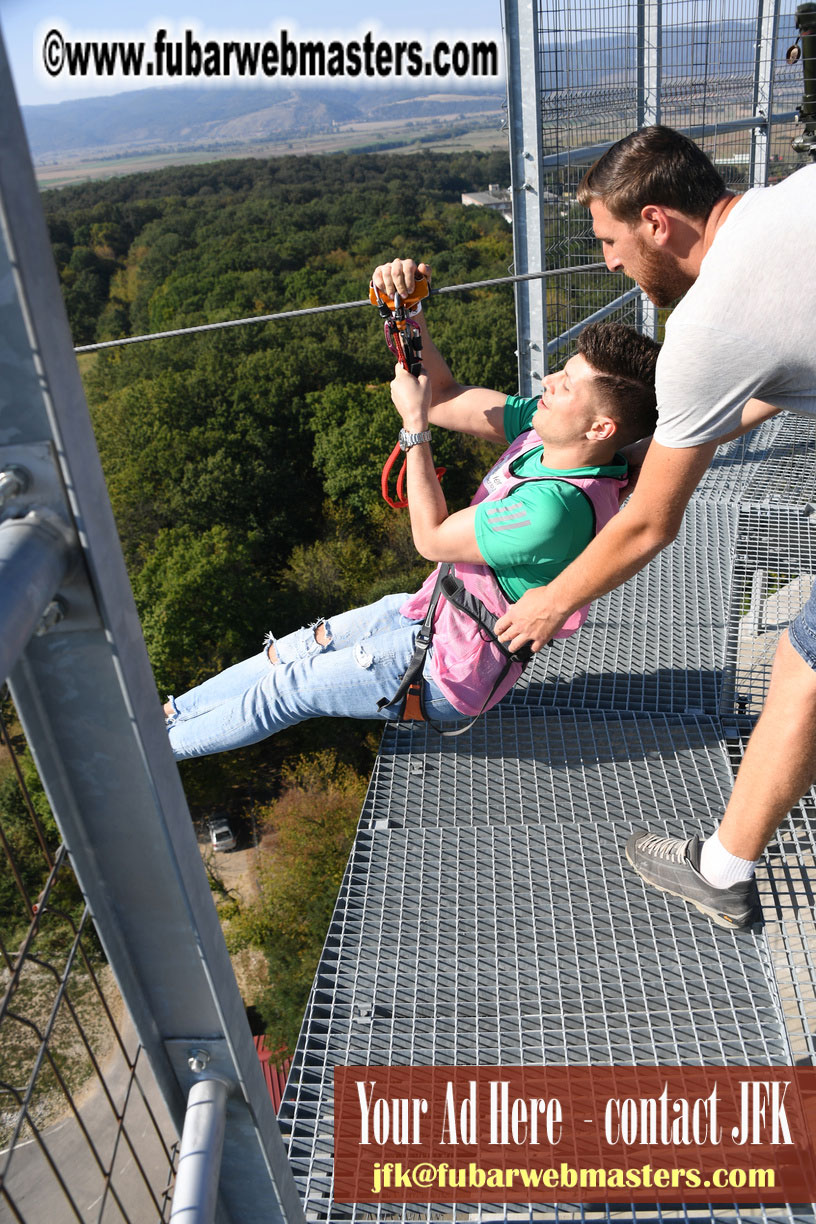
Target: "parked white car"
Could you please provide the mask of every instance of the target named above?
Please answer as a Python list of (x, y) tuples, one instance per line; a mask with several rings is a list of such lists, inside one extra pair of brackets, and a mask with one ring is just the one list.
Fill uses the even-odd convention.
[(236, 848), (237, 842), (227, 818), (223, 816), (215, 816), (208, 821), (208, 828), (212, 847), (214, 851), (227, 851)]

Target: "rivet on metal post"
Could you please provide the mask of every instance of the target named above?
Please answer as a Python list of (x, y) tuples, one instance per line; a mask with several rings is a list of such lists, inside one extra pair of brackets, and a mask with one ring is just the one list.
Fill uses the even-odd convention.
[(52, 629), (63, 620), (66, 614), (66, 608), (63, 600), (56, 598), (48, 604), (43, 613), (38, 626), (35, 631), (35, 636), (42, 636)]
[(210, 1061), (210, 1055), (208, 1051), (199, 1048), (190, 1050), (187, 1061), (189, 1069), (195, 1074), (199, 1074), (205, 1070)]
[(11, 500), (24, 493), (28, 490), (31, 480), (29, 472), (24, 468), (18, 465), (10, 464), (0, 472), (0, 510)]

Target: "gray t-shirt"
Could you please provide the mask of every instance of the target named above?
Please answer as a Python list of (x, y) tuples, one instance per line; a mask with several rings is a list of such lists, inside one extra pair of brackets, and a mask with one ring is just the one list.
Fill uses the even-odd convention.
[(816, 414), (816, 164), (808, 165), (774, 187), (749, 190), (733, 207), (702, 262), (700, 276), (668, 319), (664, 344), (657, 363), (656, 382), (659, 418), (654, 440), (667, 447), (686, 447), (714, 440), (739, 427), (744, 402), (753, 397), (801, 414)]

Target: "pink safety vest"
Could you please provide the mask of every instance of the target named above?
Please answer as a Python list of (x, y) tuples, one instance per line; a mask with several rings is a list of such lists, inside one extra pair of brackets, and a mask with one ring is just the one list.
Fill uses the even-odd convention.
[[(443, 597), (439, 601), (435, 616), (430, 671), (433, 680), (454, 708), (471, 718), (496, 704), (513, 686), (524, 669), (524, 664), (513, 664), (486, 706), (492, 688), (507, 660), (494, 643), (484, 638), (475, 622)], [(579, 488), (588, 496), (594, 509), (596, 535), (617, 512), (619, 491), (628, 481), (612, 477), (518, 477), (509, 470), (514, 461), (542, 443), (533, 429), (516, 438), (483, 480), (470, 505), (506, 497), (517, 487), (532, 480), (562, 480)], [(486, 563), (455, 563), (455, 573), (470, 593), (478, 598), (498, 618), (511, 607), (492, 570)], [(437, 577), (438, 566), (428, 577), (421, 588), (402, 605), (400, 611), (406, 618), (422, 621), (427, 613)], [(585, 622), (589, 609), (587, 605), (572, 613), (555, 637), (561, 639), (570, 636)]]

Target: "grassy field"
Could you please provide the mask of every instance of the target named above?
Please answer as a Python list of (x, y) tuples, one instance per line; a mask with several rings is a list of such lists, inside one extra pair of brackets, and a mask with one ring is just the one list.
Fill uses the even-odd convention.
[(66, 157), (64, 161), (52, 161), (35, 167), (39, 186), (44, 189), (159, 169), (169, 165), (199, 164), (228, 159), (342, 152), (347, 153), (363, 148), (371, 151), (382, 145), (384, 151), (409, 154), (424, 150), (443, 152), (467, 150), (488, 151), (507, 148), (507, 133), (501, 129), (503, 110), (481, 114), (478, 120), (463, 120), (455, 113), (425, 121), (408, 118), (387, 123), (352, 123), (340, 125), (332, 132), (299, 138), (226, 145), (216, 148), (164, 148), (139, 152), (124, 150), (104, 155)]

